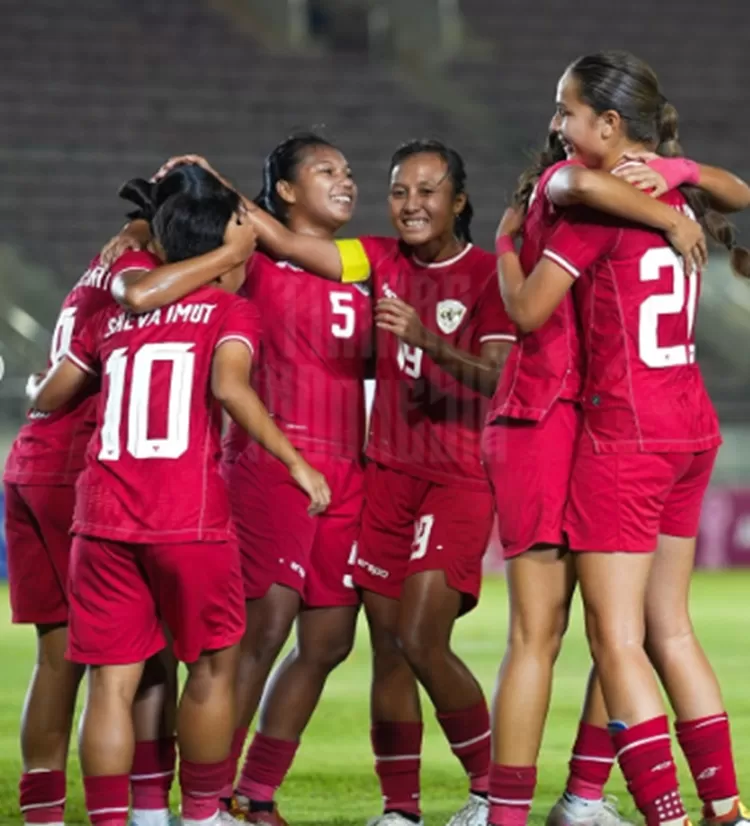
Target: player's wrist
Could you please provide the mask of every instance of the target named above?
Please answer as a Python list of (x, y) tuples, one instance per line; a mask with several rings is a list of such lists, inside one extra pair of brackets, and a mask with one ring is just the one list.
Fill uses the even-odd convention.
[(514, 237), (507, 233), (503, 233), (498, 235), (495, 240), (495, 251), (498, 258), (508, 253), (516, 253)]

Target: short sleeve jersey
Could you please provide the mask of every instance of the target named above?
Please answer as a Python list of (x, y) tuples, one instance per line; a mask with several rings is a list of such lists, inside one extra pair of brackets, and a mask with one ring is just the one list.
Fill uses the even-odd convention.
[[(58, 485), (72, 485), (83, 468), (86, 449), (95, 427), (96, 398), (100, 386), (92, 381), (78, 397), (56, 411), (46, 414), (31, 410), (13, 445), (5, 465), (4, 480), (15, 483)], [(140, 252), (127, 252), (108, 268), (102, 265), (98, 255), (64, 300), (53, 334), (48, 366), (52, 365), (65, 355), (74, 336), (78, 334), (88, 320), (99, 311), (115, 304), (110, 292), (111, 281), (116, 274), (135, 269), (152, 269), (160, 263), (153, 255)]]
[[(576, 281), (574, 292), (582, 324), (587, 367), (583, 398), (586, 426), (600, 452), (696, 452), (716, 447), (721, 441), (717, 416), (707, 392), (696, 359), (695, 326), (701, 283), (700, 272), (686, 277), (682, 261), (660, 233), (638, 226), (619, 223), (614, 219), (580, 208), (568, 211), (548, 240), (543, 254), (564, 268)], [(693, 217), (681, 193), (672, 190), (661, 199)]]
[[(538, 330), (519, 336), (518, 344), (512, 349), (492, 401), (488, 422), (500, 417), (541, 421), (557, 399), (579, 400), (582, 384), (583, 366), (580, 336), (573, 300), (569, 294), (544, 325)], [(562, 212), (550, 200), (547, 189), (552, 176), (561, 168), (572, 162), (564, 161), (547, 168), (540, 178), (532, 196), (524, 224), (520, 259), (524, 272), (530, 274), (540, 259), (546, 239), (552, 231)]]
[[(366, 455), (379, 463), (437, 483), (463, 485), (484, 490), (488, 484), (480, 457), (480, 434), (488, 403), (486, 398), (455, 379), (420, 349), (407, 345), (390, 332), (378, 330), (376, 334), (376, 389)], [(419, 262), (395, 239), (367, 237), (360, 239), (369, 261), (375, 300), (388, 297), (400, 298), (415, 309), (425, 327), (456, 348), (479, 356), (483, 343), (491, 341), (515, 341), (515, 331), (504, 309), (498, 287), (494, 256), (470, 244), (452, 259), (431, 264)]]
[[(366, 363), (372, 352), (372, 309), (369, 284), (337, 284), (310, 274), (286, 262), (274, 260), (257, 252), (248, 263), (248, 275), (242, 292), (256, 307), (265, 321), (261, 351), (255, 362), (252, 383), (275, 422), (297, 448), (355, 459), (361, 458), (365, 439), (364, 377)], [(248, 438), (238, 425), (232, 424), (225, 443), (225, 453), (230, 459), (242, 450)]]
[(85, 371), (101, 376), (95, 431), (88, 448), (85, 468), (78, 480), (73, 532), (101, 538), (136, 543), (168, 543), (227, 540), (232, 534), (228, 495), (219, 471), (222, 410), (210, 391), (214, 351), (227, 340), (237, 340), (252, 351), (258, 347), (260, 319), (248, 301), (213, 287), (203, 287), (177, 303), (136, 316), (114, 307), (97, 314), (72, 341), (67, 358)]

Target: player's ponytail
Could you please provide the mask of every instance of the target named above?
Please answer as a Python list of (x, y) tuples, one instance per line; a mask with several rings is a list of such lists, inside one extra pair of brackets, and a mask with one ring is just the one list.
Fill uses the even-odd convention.
[(417, 154), (431, 154), (439, 156), (446, 164), (449, 176), (453, 185), (454, 196), (465, 195), (465, 203), (460, 213), (456, 214), (454, 224), (454, 233), (457, 239), (465, 243), (472, 243), (471, 227), (474, 211), (466, 190), (467, 178), (464, 160), (459, 153), (439, 140), (431, 139), (412, 140), (400, 146), (392, 156), (388, 175), (407, 158)]
[(284, 224), (288, 219), (288, 203), (279, 195), (278, 184), (282, 181), (295, 182), (298, 169), (308, 149), (319, 147), (336, 148), (332, 143), (314, 132), (302, 132), (294, 134), (278, 144), (265, 160), (262, 175), (262, 188), (254, 200), (255, 204)]
[[(750, 251), (737, 245), (734, 227), (726, 216), (711, 207), (710, 200), (704, 191), (694, 186), (684, 186), (680, 189), (695, 215), (710, 237), (729, 251), (730, 265), (733, 271), (737, 276), (750, 279)], [(676, 108), (662, 96), (661, 106), (657, 117), (659, 142), (656, 150), (658, 154), (667, 157), (681, 157), (683, 152), (679, 139), (679, 118)]]
[(132, 220), (140, 218), (151, 222), (161, 205), (169, 198), (177, 194), (188, 194), (194, 198), (225, 197), (228, 190), (214, 175), (198, 165), (187, 164), (173, 168), (164, 178), (156, 182), (150, 182), (140, 178), (131, 179), (122, 185), (118, 193), (121, 198), (134, 204), (137, 208), (126, 215)]
[(154, 193), (154, 184), (140, 178), (134, 178), (122, 184), (118, 192), (119, 197), (134, 204), (137, 208), (126, 214), (130, 220), (143, 219), (149, 221), (152, 219), (155, 211), (153, 199)]
[(544, 148), (533, 159), (532, 163), (519, 177), (516, 189), (513, 196), (513, 205), (526, 211), (537, 183), (543, 172), (549, 167), (566, 159), (566, 154), (559, 133), (551, 130), (548, 135)]

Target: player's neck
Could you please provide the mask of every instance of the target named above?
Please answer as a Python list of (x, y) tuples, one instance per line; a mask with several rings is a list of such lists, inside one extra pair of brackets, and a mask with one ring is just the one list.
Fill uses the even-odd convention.
[(626, 155), (636, 155), (651, 151), (642, 144), (622, 141), (610, 151), (604, 159), (600, 168), (604, 171), (609, 172), (621, 163)]
[(416, 246), (411, 248), (413, 257), (426, 264), (436, 263), (454, 258), (465, 248), (466, 244), (452, 235), (450, 239), (438, 238), (422, 245)]
[(288, 224), (288, 228), (293, 232), (297, 234), (306, 235), (329, 240), (334, 239), (334, 233), (331, 229), (322, 227), (318, 225), (313, 224), (305, 219), (301, 218), (290, 218)]

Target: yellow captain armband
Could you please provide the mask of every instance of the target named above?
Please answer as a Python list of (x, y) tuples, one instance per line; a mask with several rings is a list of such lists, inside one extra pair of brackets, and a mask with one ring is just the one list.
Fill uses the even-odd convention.
[(341, 283), (357, 283), (366, 281), (370, 278), (371, 270), (370, 263), (362, 243), (357, 239), (346, 239), (334, 241), (339, 250), (342, 266)]

